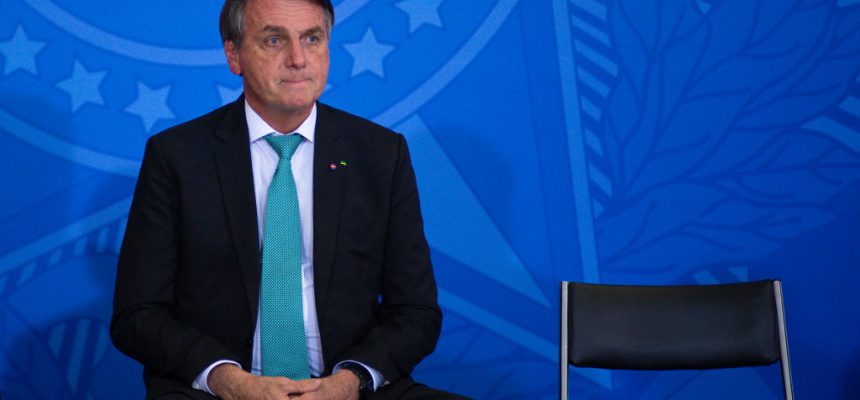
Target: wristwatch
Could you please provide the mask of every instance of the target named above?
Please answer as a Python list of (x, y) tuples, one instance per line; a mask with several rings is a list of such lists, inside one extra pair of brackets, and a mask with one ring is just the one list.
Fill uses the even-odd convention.
[(348, 370), (357, 376), (360, 382), (359, 391), (360, 398), (364, 399), (369, 393), (373, 392), (373, 380), (369, 371), (361, 365), (355, 362), (345, 362), (340, 365), (341, 369)]

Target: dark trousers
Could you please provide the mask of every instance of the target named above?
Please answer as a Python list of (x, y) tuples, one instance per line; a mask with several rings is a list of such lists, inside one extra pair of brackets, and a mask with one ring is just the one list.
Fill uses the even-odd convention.
[(469, 398), (451, 393), (431, 388), (425, 385), (415, 382), (410, 379), (403, 379), (399, 381), (382, 388), (376, 393), (368, 397), (368, 400), (462, 400)]

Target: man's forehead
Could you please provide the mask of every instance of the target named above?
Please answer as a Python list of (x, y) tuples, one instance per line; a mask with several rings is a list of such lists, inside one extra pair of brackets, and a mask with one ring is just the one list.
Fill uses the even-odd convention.
[[(294, 30), (301, 31), (325, 27), (325, 11), (318, 3), (308, 0), (250, 0), (246, 9), (246, 21), (252, 25), (257, 25), (257, 29), (269, 31), (277, 30), (281, 31)], [(293, 17), (289, 26), (284, 25), (283, 17)]]
[(257, 10), (265, 14), (266, 13), (278, 10), (284, 10), (291, 9), (295, 10), (300, 9), (313, 10), (321, 15), (325, 14), (325, 8), (318, 2), (311, 0), (248, 0), (246, 6), (246, 10)]

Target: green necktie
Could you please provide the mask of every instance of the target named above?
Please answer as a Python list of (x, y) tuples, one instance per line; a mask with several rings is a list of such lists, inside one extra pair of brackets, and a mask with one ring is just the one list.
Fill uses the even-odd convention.
[(302, 139), (299, 134), (266, 136), (269, 145), (278, 153), (280, 160), (268, 190), (264, 233), (262, 271), (260, 295), (261, 356), (263, 376), (282, 376), (296, 380), (309, 378), (308, 353), (304, 328), (301, 261), (302, 257), (302, 237), (298, 199), (291, 167), (291, 158)]

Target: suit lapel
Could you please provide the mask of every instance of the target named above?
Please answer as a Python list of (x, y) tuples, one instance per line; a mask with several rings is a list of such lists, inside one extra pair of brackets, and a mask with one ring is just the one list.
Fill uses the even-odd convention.
[(346, 165), (341, 165), (340, 161), (348, 161), (348, 153), (340, 137), (342, 129), (338, 126), (331, 109), (318, 102), (317, 122), (315, 135), (313, 192), (314, 216), (314, 285), (318, 320), (320, 324), (325, 321), (327, 288), (331, 278), (345, 189), (348, 176), (348, 169)]
[(233, 103), (216, 131), (216, 137), (222, 141), (215, 149), (215, 159), (222, 193), (230, 229), (242, 272), (246, 294), (251, 315), (257, 315), (259, 284), (260, 286), (259, 245), (255, 199), (248, 130), (244, 109), (244, 96)]

